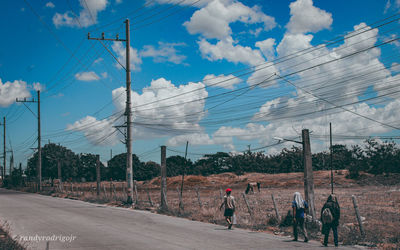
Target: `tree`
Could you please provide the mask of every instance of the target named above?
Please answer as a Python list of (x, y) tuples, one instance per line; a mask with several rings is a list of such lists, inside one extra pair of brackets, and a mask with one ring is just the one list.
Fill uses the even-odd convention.
[[(71, 178), (77, 180), (79, 176), (78, 169), (79, 161), (79, 157), (74, 153), (70, 150), (65, 147), (52, 143), (50, 143), (45, 145), (42, 149), (42, 178), (49, 178), (53, 179), (58, 178), (58, 161), (60, 161), (63, 179)], [(38, 154), (37, 152), (28, 160), (28, 164), (26, 172), (27, 176), (31, 178), (36, 178), (37, 174), (37, 168), (36, 168), (38, 160)]]

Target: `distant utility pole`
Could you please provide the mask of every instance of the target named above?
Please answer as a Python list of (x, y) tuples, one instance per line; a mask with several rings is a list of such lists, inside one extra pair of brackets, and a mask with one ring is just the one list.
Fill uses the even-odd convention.
[(3, 117), (3, 123), (1, 124), (0, 122), (0, 125), (4, 125), (3, 126), (4, 130), (3, 131), (3, 167), (1, 173), (3, 181), (5, 177), (6, 161), (6, 119), (7, 118)]
[(333, 184), (333, 155), (332, 138), (332, 127), (330, 122), (329, 126), (330, 124), (330, 160), (331, 176), (331, 193), (332, 195), (334, 191), (332, 190), (334, 189)]
[[(104, 31), (101, 38), (91, 38), (88, 32), (88, 40), (99, 40), (102, 44), (114, 58), (126, 71), (126, 109), (125, 114), (127, 118), (126, 121), (127, 133), (126, 137), (127, 157), (126, 161), (127, 173), (127, 184), (128, 192), (127, 203), (132, 205), (133, 201), (133, 180), (132, 157), (132, 127), (131, 122), (132, 124), (131, 101), (131, 83), (130, 60), (130, 28), (129, 19), (125, 19), (126, 29), (126, 39), (120, 39), (117, 34), (115, 39), (104, 38)], [(121, 64), (102, 42), (104, 40), (112, 41), (125, 42), (126, 44), (126, 63), (125, 67)]]
[[(24, 104), (35, 117), (36, 115), (38, 122), (38, 154), (37, 173), (37, 180), (39, 188), (39, 191), (42, 191), (42, 166), (41, 147), (41, 124), (40, 105), (40, 90), (38, 90), (37, 93), (37, 100), (36, 102), (32, 97), (32, 100), (28, 100), (25, 98), (21, 99), (20, 101), (17, 97), (16, 102), (20, 102)], [(25, 104), (26, 102), (30, 102), (35, 103), (35, 102), (38, 104), (37, 111), (37, 115), (27, 106)]]

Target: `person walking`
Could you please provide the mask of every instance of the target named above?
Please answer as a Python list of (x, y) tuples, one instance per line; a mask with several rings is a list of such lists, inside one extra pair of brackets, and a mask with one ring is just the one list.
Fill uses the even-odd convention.
[(231, 194), (232, 190), (229, 188), (227, 188), (226, 191), (226, 195), (224, 196), (224, 200), (220, 207), (220, 211), (224, 205), (225, 209), (224, 214), (226, 220), (228, 224), (228, 229), (231, 229), (233, 224), (233, 218), (235, 210), (235, 202), (234, 198)]
[(304, 235), (304, 242), (308, 242), (308, 238), (307, 231), (305, 227), (304, 219), (305, 217), (305, 211), (308, 207), (308, 203), (304, 200), (299, 192), (295, 192), (294, 194), (294, 198), (292, 203), (293, 215), (293, 231), (294, 237), (293, 241), (297, 241), (298, 239), (298, 227), (300, 227), (301, 228)]
[(338, 237), (337, 228), (339, 224), (340, 214), (340, 208), (339, 204), (335, 195), (331, 194), (324, 205), (321, 210), (321, 221), (323, 225), (322, 228), (322, 232), (324, 235), (324, 240), (323, 245), (326, 246), (328, 245), (328, 241), (330, 230), (331, 229), (332, 229), (334, 238), (334, 243), (337, 248), (338, 244)]

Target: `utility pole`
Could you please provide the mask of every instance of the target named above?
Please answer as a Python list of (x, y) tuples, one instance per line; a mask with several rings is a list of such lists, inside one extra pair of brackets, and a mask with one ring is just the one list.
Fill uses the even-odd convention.
[(161, 203), (160, 208), (165, 211), (168, 210), (167, 197), (167, 179), (166, 174), (167, 176), (166, 155), (166, 146), (161, 146), (161, 184), (160, 182), (161, 190)]
[(332, 127), (330, 122), (329, 126), (330, 124), (330, 160), (331, 176), (331, 194), (333, 194), (333, 188), (334, 190), (333, 183), (333, 155), (332, 138)]
[(126, 109), (125, 114), (127, 118), (126, 121), (127, 133), (126, 137), (127, 159), (126, 158), (127, 176), (126, 175), (127, 182), (128, 194), (127, 203), (132, 205), (133, 201), (133, 180), (132, 157), (132, 124), (131, 126), (132, 121), (131, 102), (131, 83), (130, 60), (130, 28), (129, 19), (125, 19), (126, 29), (126, 39), (120, 39), (117, 34), (115, 39), (104, 38), (104, 31), (101, 38), (91, 38), (88, 32), (88, 40), (99, 40), (107, 50), (108, 50), (102, 42), (103, 40), (125, 42), (126, 44), (126, 63), (125, 67), (121, 65), (119, 61), (115, 57), (111, 52), (111, 54), (117, 61), (126, 71)]
[(4, 130), (3, 131), (3, 167), (1, 173), (3, 181), (5, 178), (6, 161), (6, 119), (7, 118), (3, 117), (3, 123), (1, 124), (0, 122), (0, 125), (4, 125), (3, 126)]
[(303, 129), (302, 132), (303, 153), (304, 169), (304, 184), (305, 198), (309, 205), (309, 209), (313, 220), (316, 219), (315, 207), (314, 202), (314, 181), (313, 177), (312, 160), (310, 142), (309, 134), (309, 130), (307, 129)]
[[(180, 201), (182, 201), (183, 193), (184, 179), (186, 164), (187, 155), (188, 145), (188, 140), (186, 144), (185, 157), (185, 163), (182, 173), (182, 180), (181, 184), (180, 197), (181, 197)], [(179, 207), (183, 209), (183, 203), (182, 205), (180, 202)]]
[[(42, 191), (42, 166), (41, 147), (41, 124), (40, 105), (40, 90), (38, 90), (37, 93), (37, 101), (35, 101), (33, 97), (32, 100), (28, 100), (25, 98), (21, 99), (16, 98), (16, 102), (20, 102), (24, 104), (32, 114), (37, 117), (38, 123), (38, 148), (38, 153), (37, 172), (37, 180), (39, 188), (39, 191)], [(25, 104), (27, 102), (36, 103), (38, 104), (37, 111), (37, 115), (27, 106)]]

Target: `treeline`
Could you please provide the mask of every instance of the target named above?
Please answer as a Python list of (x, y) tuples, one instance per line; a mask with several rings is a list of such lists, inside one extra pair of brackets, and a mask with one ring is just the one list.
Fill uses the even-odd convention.
[[(260, 152), (254, 153), (249, 151), (242, 154), (236, 155), (220, 152), (213, 154), (207, 155), (196, 161), (186, 160), (181, 156), (171, 156), (167, 158), (167, 176), (174, 176), (181, 175), (183, 171), (187, 174), (204, 176), (226, 172), (232, 172), (240, 175), (246, 172), (275, 173), (303, 172), (302, 148), (294, 146), (290, 149), (285, 148), (280, 153), (273, 155), (267, 155)], [(366, 140), (364, 144), (348, 147), (344, 145), (333, 145), (333, 169), (349, 169), (350, 178), (357, 178), (360, 171), (376, 174), (400, 172), (400, 150), (394, 142), (379, 142), (375, 140)], [(51, 143), (45, 145), (42, 150), (42, 179), (56, 179), (58, 175), (58, 166), (60, 163), (63, 180), (84, 181), (95, 181), (96, 175), (96, 154), (77, 154), (62, 146)], [(102, 180), (126, 180), (126, 153), (115, 156), (107, 162), (107, 167), (101, 163), (101, 174)], [(152, 161), (141, 162), (137, 156), (133, 154), (133, 164), (134, 180), (148, 180), (160, 175), (160, 165)], [(312, 154), (313, 170), (319, 170), (330, 169), (330, 155), (328, 151)], [(25, 172), (28, 178), (33, 179), (36, 175), (37, 152), (28, 161), (28, 166)], [(16, 169), (15, 173), (21, 174), (21, 169)]]

